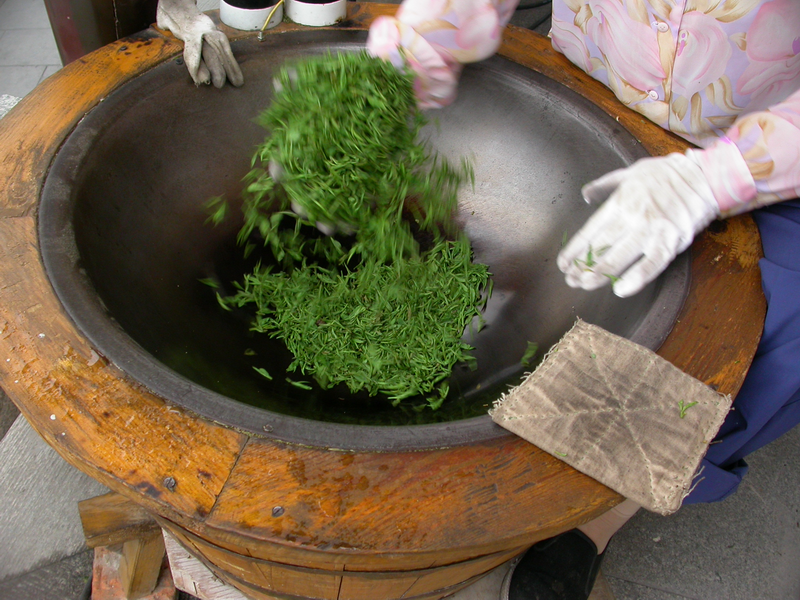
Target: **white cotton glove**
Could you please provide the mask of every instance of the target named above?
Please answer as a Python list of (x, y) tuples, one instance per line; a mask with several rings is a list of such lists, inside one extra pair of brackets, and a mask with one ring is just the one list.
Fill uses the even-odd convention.
[(243, 85), (243, 76), (238, 64), (232, 53), (229, 42), (225, 34), (219, 31), (211, 19), (199, 11), (194, 0), (159, 0), (157, 11), (157, 24), (160, 28), (170, 30), (176, 37), (184, 42), (184, 60), (192, 78), (197, 85), (211, 83), (219, 89), (225, 84), (226, 78), (236, 87)]
[(662, 272), (678, 254), (688, 248), (694, 237), (719, 215), (719, 208), (711, 187), (693, 155), (695, 151), (689, 150), (685, 155), (676, 153), (664, 157), (641, 159), (630, 167), (611, 172), (583, 187), (582, 194), (588, 204), (604, 203), (560, 252), (557, 263), (569, 286), (592, 290), (611, 282), (616, 296), (626, 297), (637, 293)]

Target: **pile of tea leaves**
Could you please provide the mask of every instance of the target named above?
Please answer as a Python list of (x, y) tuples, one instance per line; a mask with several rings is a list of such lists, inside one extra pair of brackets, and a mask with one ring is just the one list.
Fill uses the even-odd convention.
[[(236, 284), (236, 294), (218, 298), (223, 307), (255, 307), (252, 329), (282, 340), (295, 358), (287, 370), (313, 378), (324, 389), (345, 383), (352, 392), (384, 393), (395, 403), (421, 395), (427, 399), (419, 406), (437, 408), (448, 393), (446, 381), (458, 361), (475, 364), (461, 336), (468, 325), (479, 316), (488, 296), (489, 268), (472, 262), (471, 244), (453, 222), (458, 187), (473, 177), (466, 160), (456, 167), (436, 156), (417, 137), (426, 120), (416, 106), (411, 75), (403, 74), (388, 63), (362, 52), (323, 55), (284, 66), (276, 78), (272, 103), (258, 120), (269, 132), (255, 154), (243, 195), (244, 224), (238, 236), (246, 256), (258, 251), (259, 265)], [(209, 204), (212, 222), (225, 218), (228, 204), (219, 198)], [(256, 370), (267, 378), (274, 378), (264, 367)], [(318, 229), (338, 231), (338, 235), (323, 235)]]

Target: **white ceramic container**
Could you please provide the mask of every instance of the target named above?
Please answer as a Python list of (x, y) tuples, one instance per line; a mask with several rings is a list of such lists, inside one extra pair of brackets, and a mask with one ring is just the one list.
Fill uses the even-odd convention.
[(347, 7), (347, 0), (337, 0), (323, 4), (307, 2), (301, 2), (297, 0), (285, 0), (286, 9), (288, 18), (296, 23), (308, 26), (327, 26), (332, 25), (342, 20), (346, 17)]
[[(235, 29), (247, 31), (254, 31), (261, 30), (274, 5), (261, 9), (251, 9), (239, 8), (225, 2), (225, 0), (220, 0), (220, 20), (226, 25)], [(283, 6), (279, 6), (270, 20), (267, 29), (271, 28), (279, 24), (283, 19)]]

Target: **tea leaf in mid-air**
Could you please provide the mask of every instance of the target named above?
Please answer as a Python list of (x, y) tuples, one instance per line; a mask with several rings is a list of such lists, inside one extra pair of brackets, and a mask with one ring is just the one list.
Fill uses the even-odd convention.
[[(256, 151), (243, 193), (244, 224), (237, 237), (247, 257), (260, 258), (258, 266), (236, 283), (237, 293), (219, 301), (227, 308), (251, 306), (256, 310), (251, 329), (282, 340), (294, 357), (287, 371), (310, 376), (324, 389), (345, 383), (352, 392), (385, 393), (394, 404), (419, 395), (427, 402), (418, 406), (438, 409), (449, 393), (446, 380), (459, 360), (475, 367), (470, 346), (461, 340), (464, 330), (483, 309), (490, 294), (488, 266), (473, 263), (471, 246), (454, 222), (458, 186), (475, 178), (470, 164), (464, 160), (455, 167), (416, 140), (425, 120), (416, 105), (412, 75), (400, 72), (390, 64), (361, 52), (315, 57), (281, 68), (271, 104), (258, 120), (270, 133)], [(311, 389), (310, 383), (286, 378), (287, 383), (302, 389)], [(321, 235), (319, 229), (336, 235)]]

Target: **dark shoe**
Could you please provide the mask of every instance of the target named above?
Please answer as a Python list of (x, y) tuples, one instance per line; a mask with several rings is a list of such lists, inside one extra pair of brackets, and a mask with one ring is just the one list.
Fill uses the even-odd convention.
[(602, 559), (602, 554), (598, 555), (596, 544), (580, 531), (576, 529), (538, 543), (527, 551), (508, 575), (501, 600), (587, 600), (592, 590)]

